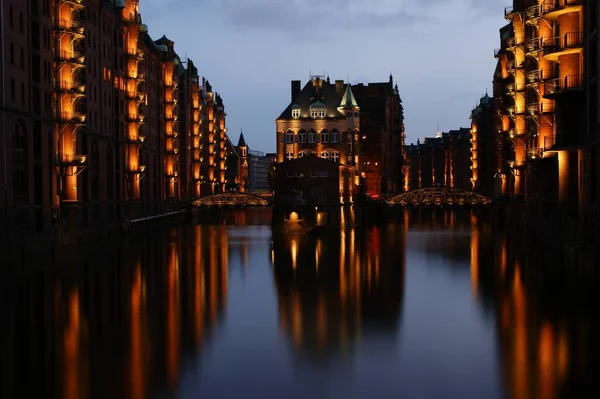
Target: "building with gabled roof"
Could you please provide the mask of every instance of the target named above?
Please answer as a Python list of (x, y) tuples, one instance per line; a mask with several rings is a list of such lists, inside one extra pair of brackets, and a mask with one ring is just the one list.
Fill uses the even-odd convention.
[[(317, 189), (322, 184), (338, 187), (339, 198), (327, 198), (326, 204), (352, 203), (360, 191), (361, 179), (359, 153), (360, 125), (360, 109), (355, 98), (350, 84), (345, 85), (342, 80), (337, 80), (333, 83), (321, 76), (312, 76), (302, 89), (301, 82), (297, 80), (291, 82), (291, 96), (290, 103), (276, 120), (277, 134), (277, 161), (276, 202), (279, 194), (290, 193), (298, 187), (311, 187), (311, 190), (299, 190), (303, 193), (296, 193), (307, 203), (313, 203), (317, 200), (310, 192), (331, 192)], [(331, 169), (330, 164), (338, 165), (339, 173), (327, 173), (328, 178), (316, 178), (320, 173)], [(314, 184), (296, 184), (298, 179), (310, 179), (315, 178)], [(310, 162), (290, 162), (311, 155)], [(303, 170), (296, 169), (301, 166)]]

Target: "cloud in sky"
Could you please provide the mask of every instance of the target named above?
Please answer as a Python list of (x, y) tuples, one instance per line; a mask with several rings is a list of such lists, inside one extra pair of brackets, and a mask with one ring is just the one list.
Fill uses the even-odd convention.
[(274, 120), (290, 101), (290, 80), (301, 79), (306, 82), (310, 71), (327, 71), (333, 79), (345, 79), (349, 76), (353, 83), (360, 81), (387, 81), (391, 70), (399, 86), (404, 103), (408, 141), (416, 141), (417, 137), (433, 134), (438, 120), (442, 131), (468, 125), (471, 108), (486, 88), (491, 92), (491, 82), (495, 64), (493, 48), (499, 46), (498, 29), (507, 22), (503, 20), (504, 0), (179, 0), (140, 0), (140, 8), (151, 35), (155, 39), (165, 34), (176, 43), (176, 51), (193, 59), (199, 70), (223, 97), (227, 109), (229, 130), (234, 142), (241, 126), (251, 149), (270, 151), (275, 149)]

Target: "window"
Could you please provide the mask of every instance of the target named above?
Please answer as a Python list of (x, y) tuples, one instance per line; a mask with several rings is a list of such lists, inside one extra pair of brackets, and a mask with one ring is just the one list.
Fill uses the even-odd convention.
[(328, 176), (328, 171), (319, 171), (319, 177), (322, 178), (327, 178)]
[(25, 60), (24, 51), (23, 47), (21, 47), (20, 52), (20, 65), (23, 70), (25, 67)]
[(25, 195), (26, 181), (25, 177), (26, 173), (26, 155), (25, 150), (26, 146), (25, 139), (25, 130), (21, 124), (16, 124), (15, 127), (13, 139), (13, 184), (15, 203), (23, 203)]
[(347, 151), (349, 154), (353, 152), (353, 136), (350, 132), (347, 136)]
[(19, 14), (19, 30), (22, 35), (24, 32), (24, 23), (23, 14), (21, 11)]
[(330, 155), (329, 152), (325, 151), (322, 151), (320, 157), (323, 159), (329, 160)]
[(292, 160), (294, 157), (293, 152), (287, 152), (285, 157), (286, 157), (287, 160)]
[(10, 64), (14, 65), (14, 59), (15, 55), (14, 48), (14, 44), (12, 43), (11, 42), (9, 48)]
[(296, 176), (294, 171), (288, 171), (287, 174), (287, 178), (295, 178), (295, 176)]
[(300, 151), (298, 155), (299, 158), (302, 158), (307, 156), (307, 153), (304, 151)]
[(296, 171), (296, 177), (299, 178), (304, 178), (304, 173), (300, 171)]
[(311, 170), (310, 173), (310, 177), (313, 178), (317, 178), (318, 176), (318, 171), (316, 170)]
[(9, 27), (12, 29), (14, 29), (13, 14), (13, 7), (11, 6), (9, 6)]
[(11, 99), (14, 103), (15, 99), (15, 93), (16, 89), (15, 86), (15, 82), (14, 78), (11, 78), (10, 85)]
[(331, 154), (331, 160), (336, 163), (339, 163), (340, 161), (340, 156), (339, 152), (335, 151), (334, 150)]
[(324, 108), (313, 108), (315, 109), (311, 109), (311, 117), (314, 118), (325, 118), (326, 114), (326, 109)]
[(333, 144), (339, 143), (339, 132), (337, 130), (333, 130), (331, 133), (331, 143), (335, 143)]
[(294, 136), (293, 132), (289, 131), (285, 133), (285, 143), (289, 144), (294, 142)]
[(321, 132), (321, 143), (325, 143), (325, 144), (329, 143), (329, 132), (326, 130), (325, 130)]
[(25, 82), (21, 82), (21, 96), (22, 104), (25, 105), (26, 103)]
[(300, 110), (298, 109), (293, 109), (292, 112), (292, 116), (293, 118), (297, 118), (300, 117)]
[(313, 144), (317, 142), (317, 136), (315, 131), (311, 129), (308, 135), (309, 143)]
[(298, 135), (298, 142), (302, 144), (306, 143), (306, 132), (304, 130), (300, 130), (299, 134)]

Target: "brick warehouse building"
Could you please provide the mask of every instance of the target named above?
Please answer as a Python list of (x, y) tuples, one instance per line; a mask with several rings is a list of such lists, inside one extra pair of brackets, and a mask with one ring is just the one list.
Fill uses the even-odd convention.
[[(337, 204), (351, 203), (360, 195), (378, 196), (382, 193), (403, 191), (404, 185), (403, 151), (405, 138), (403, 108), (398, 89), (390, 75), (390, 82), (350, 85), (338, 80), (333, 83), (321, 76), (313, 76), (301, 90), (300, 81), (292, 81), (292, 98), (290, 104), (277, 120), (277, 137), (276, 200), (278, 192), (301, 191), (309, 197), (320, 197), (322, 203)], [(340, 164), (339, 173), (332, 174), (326, 162)], [(316, 180), (305, 184), (298, 179), (311, 179), (312, 174)], [(319, 192), (323, 195), (311, 195), (306, 192), (306, 186), (315, 193)], [(296, 161), (305, 157), (310, 157), (310, 161)], [(298, 166), (308, 170), (295, 170)]]
[(224, 189), (226, 128), (223, 101), (206, 80), (200, 77), (192, 61), (178, 57), (172, 41), (164, 37), (156, 41), (152, 40), (138, 12), (138, 0), (33, 0), (27, 1), (5, 0), (2, 33), (2, 147), (0, 169), (0, 226), (7, 236), (3, 243), (7, 245), (27, 239), (34, 244), (53, 243), (57, 245), (72, 243), (89, 233), (104, 233), (122, 226), (124, 220), (159, 214), (179, 209), (181, 201)]
[(320, 206), (352, 203), (360, 193), (361, 179), (361, 164), (359, 154), (361, 136), (360, 131), (360, 109), (356, 101), (350, 85), (338, 79), (334, 84), (320, 76), (313, 76), (302, 89), (300, 81), (291, 81), (291, 102), (276, 120), (277, 160), (275, 175), (275, 202), (280, 203), (296, 202), (293, 198), (301, 198), (302, 203)]

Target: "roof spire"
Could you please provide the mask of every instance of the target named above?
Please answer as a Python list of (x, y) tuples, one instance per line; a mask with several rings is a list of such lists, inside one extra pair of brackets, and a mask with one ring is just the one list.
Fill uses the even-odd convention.
[(437, 124), (436, 138), (441, 138), (441, 135), (439, 127), (439, 121)]
[(244, 138), (243, 132), (241, 129), (240, 136), (238, 142), (238, 147), (247, 147), (247, 145)]
[(359, 108), (351, 88), (351, 86), (348, 82), (346, 89), (341, 101), (340, 106), (341, 109), (352, 109)]

